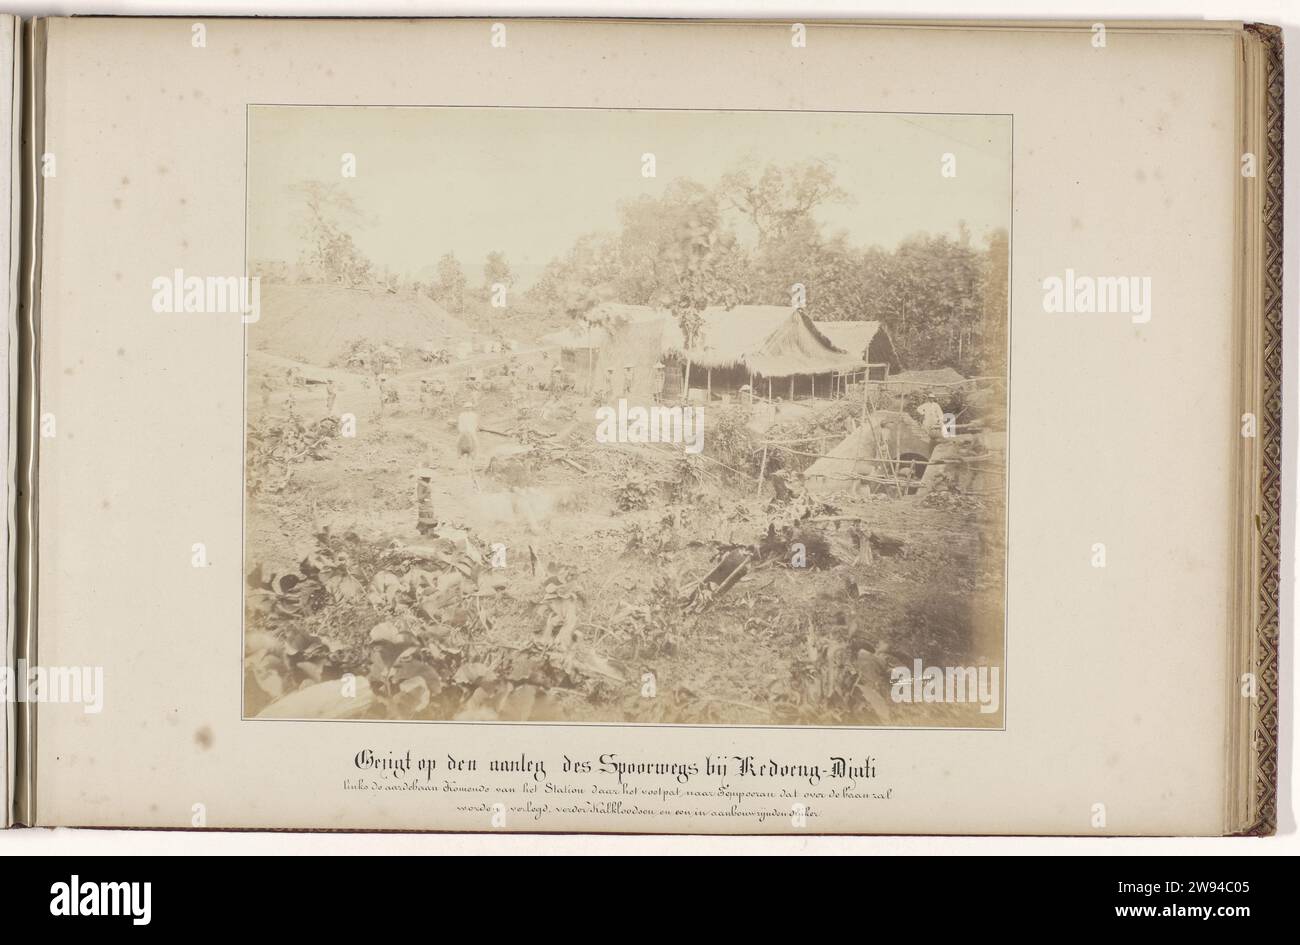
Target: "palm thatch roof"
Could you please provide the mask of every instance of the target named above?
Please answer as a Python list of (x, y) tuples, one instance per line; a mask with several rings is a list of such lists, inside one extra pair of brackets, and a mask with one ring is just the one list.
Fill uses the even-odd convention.
[(901, 370), (901, 362), (888, 332), (882, 322), (849, 320), (828, 321), (818, 320), (813, 323), (835, 346), (851, 354), (859, 354), (865, 362), (878, 364), (887, 363), (891, 373)]
[[(544, 336), (543, 342), (569, 349), (602, 349), (624, 333), (627, 326), (658, 328), (658, 357), (676, 357), (700, 368), (743, 368), (750, 373), (773, 377), (827, 373), (857, 369), (863, 367), (868, 343), (853, 349), (836, 345), (802, 311), (783, 306), (743, 305), (731, 308), (709, 307), (701, 311), (701, 328), (693, 346), (687, 347), (677, 318), (668, 309), (605, 302), (593, 308), (581, 324)], [(888, 339), (881, 327), (875, 333)]]
[(922, 387), (928, 386), (941, 387), (952, 387), (964, 384), (968, 380), (953, 368), (947, 366), (935, 369), (906, 371), (889, 377), (888, 382), (892, 385)]
[(579, 323), (565, 329), (544, 335), (541, 340), (545, 344), (568, 349), (584, 350), (588, 348), (599, 349), (608, 341), (609, 335), (603, 328)]
[(774, 377), (835, 372), (861, 367), (864, 362), (859, 354), (844, 351), (833, 344), (802, 311), (782, 306), (745, 305), (732, 308), (710, 307), (701, 312), (702, 326), (696, 343), (688, 348), (675, 317), (665, 323), (662, 351), (666, 355), (690, 360), (692, 364), (707, 368), (726, 368), (742, 366), (749, 372)]
[(541, 340), (547, 344), (571, 349), (584, 350), (588, 348), (598, 349), (603, 347), (610, 341), (611, 336), (630, 324), (638, 324), (673, 318), (666, 310), (646, 306), (604, 302), (591, 309), (582, 320), (567, 328), (543, 336)]

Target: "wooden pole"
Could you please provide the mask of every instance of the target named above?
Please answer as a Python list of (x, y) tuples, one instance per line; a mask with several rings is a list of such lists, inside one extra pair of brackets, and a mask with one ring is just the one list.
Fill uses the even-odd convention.
[(900, 455), (901, 447), (901, 430), (905, 411), (904, 400), (904, 391), (902, 386), (900, 386), (899, 393), (899, 418), (896, 424), (896, 439), (894, 457), (896, 464), (894, 468), (894, 474), (896, 482), (898, 485), (900, 499), (902, 495), (901, 481), (899, 477), (899, 466), (897, 461), (901, 459)]
[(761, 464), (756, 491), (756, 497), (761, 495), (768, 455), (768, 449), (765, 443), (762, 456)]
[(586, 387), (587, 394), (590, 395), (594, 388), (594, 376), (593, 378), (594, 364), (593, 353), (591, 343), (591, 325), (588, 321), (587, 328), (588, 371), (588, 379)]

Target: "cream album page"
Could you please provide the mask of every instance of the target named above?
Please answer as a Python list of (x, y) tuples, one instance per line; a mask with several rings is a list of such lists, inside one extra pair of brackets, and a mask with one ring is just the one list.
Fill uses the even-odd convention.
[(38, 663), (78, 697), (36, 707), (35, 823), (86, 826), (745, 833), (1222, 834), (1225, 830), (1241, 339), (1235, 283), (1243, 117), (1240, 25), (927, 25), (537, 21), (87, 20), (47, 20), (38, 34), (41, 154)]

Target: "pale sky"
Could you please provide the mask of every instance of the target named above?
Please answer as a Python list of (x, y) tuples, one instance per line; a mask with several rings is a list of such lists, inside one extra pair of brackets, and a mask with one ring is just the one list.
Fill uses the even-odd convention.
[[(370, 222), (352, 237), (374, 263), (409, 275), (428, 269), (446, 252), (453, 251), (475, 281), (488, 251), (503, 250), (525, 289), (543, 266), (586, 232), (617, 229), (617, 202), (643, 194), (659, 196), (673, 179), (685, 176), (710, 187), (742, 157), (780, 164), (815, 158), (827, 159), (853, 201), (818, 212), (828, 234), (845, 230), (854, 245), (891, 247), (917, 231), (954, 234), (963, 219), (978, 240), (993, 227), (1010, 227), (1010, 116), (948, 116), (859, 113), (674, 111), (587, 109), (254, 106), (249, 109), (249, 259), (294, 261), (300, 256), (299, 212), (290, 195), (289, 185), (307, 179), (338, 182), (351, 191)], [(344, 152), (356, 155), (357, 177), (343, 179), (340, 170)], [(957, 176), (946, 179), (939, 171), (945, 152), (955, 155)], [(642, 177), (642, 154), (655, 154), (657, 177)]]

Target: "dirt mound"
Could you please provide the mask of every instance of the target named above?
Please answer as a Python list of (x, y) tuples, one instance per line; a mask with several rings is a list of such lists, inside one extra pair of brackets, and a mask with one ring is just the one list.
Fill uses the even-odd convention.
[(428, 297), (325, 285), (261, 285), (261, 318), (249, 328), (251, 349), (326, 367), (343, 356), (350, 344), (358, 339), (402, 349), (432, 342), (443, 344), (469, 337), (472, 330)]

